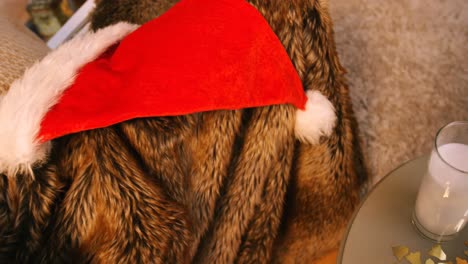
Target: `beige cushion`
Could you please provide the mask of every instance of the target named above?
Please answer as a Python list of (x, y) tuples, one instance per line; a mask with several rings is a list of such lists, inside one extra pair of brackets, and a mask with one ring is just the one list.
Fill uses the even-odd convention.
[(30, 66), (36, 61), (44, 56), (49, 50), (44, 42), (36, 36), (19, 21), (17, 21), (1, 12), (0, 13), (0, 94), (6, 91), (14, 80), (22, 75), (25, 69)]

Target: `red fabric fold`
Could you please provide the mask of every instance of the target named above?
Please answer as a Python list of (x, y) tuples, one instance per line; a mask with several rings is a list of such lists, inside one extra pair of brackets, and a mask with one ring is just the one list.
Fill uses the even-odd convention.
[(303, 110), (307, 100), (300, 79), (283, 46), (260, 13), (252, 6), (244, 0), (182, 0), (162, 16), (145, 24), (129, 35), (118, 45), (110, 49), (104, 54), (81, 69), (75, 81), (64, 93), (59, 102), (48, 113), (43, 120), (39, 136), (40, 140), (44, 142), (64, 135), (86, 130), (105, 127), (130, 119), (144, 117), (181, 115), (204, 111), (227, 109), (236, 109), (290, 103)]

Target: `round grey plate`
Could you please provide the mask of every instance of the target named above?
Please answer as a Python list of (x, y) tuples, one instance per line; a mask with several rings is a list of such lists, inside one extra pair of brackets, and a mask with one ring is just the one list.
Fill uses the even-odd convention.
[[(339, 264), (359, 264), (410, 263), (404, 258), (401, 262), (393, 255), (392, 246), (407, 246), (411, 252), (420, 252), (422, 264), (429, 258), (428, 252), (436, 243), (420, 236), (411, 223), (411, 218), (419, 186), (426, 169), (429, 155), (408, 162), (392, 172), (376, 185), (364, 201), (348, 227), (346, 236), (342, 242), (337, 262)], [(451, 260), (455, 264), (455, 257), (460, 257), (464, 259), (468, 259), (464, 252), (468, 249), (463, 243), (468, 240), (468, 228), (464, 228), (455, 240), (440, 244), (447, 256), (447, 260)], [(432, 257), (435, 262), (437, 259)]]

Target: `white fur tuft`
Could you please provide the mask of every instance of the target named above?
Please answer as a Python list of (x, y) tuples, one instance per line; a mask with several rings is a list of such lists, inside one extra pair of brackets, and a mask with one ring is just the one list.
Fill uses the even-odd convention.
[(136, 29), (138, 26), (125, 23), (119, 23), (93, 33), (92, 32), (76, 37), (62, 45), (26, 71), (23, 77), (13, 82), (8, 92), (0, 98), (0, 172), (12, 176), (19, 172), (32, 173), (32, 166), (46, 160), (50, 147), (50, 142), (42, 144), (37, 138), (42, 120), (50, 108), (56, 104), (62, 94), (74, 81), (77, 73), (80, 68), (100, 55), (108, 48)]
[(318, 91), (307, 91), (308, 100), (305, 107), (305, 110), (297, 110), (296, 117), (295, 133), (297, 138), (303, 142), (313, 144), (318, 143), (321, 136), (329, 136), (331, 135), (336, 122), (336, 116), (334, 107), (330, 101)]

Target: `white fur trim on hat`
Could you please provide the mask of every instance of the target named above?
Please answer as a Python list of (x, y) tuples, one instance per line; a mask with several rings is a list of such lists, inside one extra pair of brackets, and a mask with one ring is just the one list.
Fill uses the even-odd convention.
[(305, 108), (305, 110), (297, 110), (296, 116), (295, 133), (297, 138), (303, 142), (313, 144), (317, 144), (321, 136), (329, 136), (332, 134), (336, 121), (336, 117), (335, 110), (331, 102), (323, 95), (317, 91), (307, 91), (306, 94), (308, 98)]
[(4, 173), (10, 176), (19, 172), (32, 173), (32, 166), (46, 160), (50, 147), (50, 143), (41, 144), (37, 138), (42, 120), (51, 107), (55, 105), (64, 91), (72, 84), (80, 68), (96, 58), (108, 48), (136, 29), (139, 26), (126, 23), (119, 23), (94, 32), (90, 32), (76, 37), (65, 43), (27, 70), (23, 77), (13, 82), (9, 90), (0, 101), (0, 173)]

